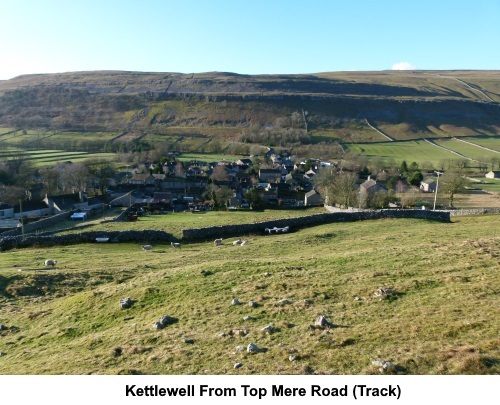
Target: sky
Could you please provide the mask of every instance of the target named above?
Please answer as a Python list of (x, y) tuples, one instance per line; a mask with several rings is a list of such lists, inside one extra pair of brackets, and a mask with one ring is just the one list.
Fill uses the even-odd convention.
[(0, 81), (23, 74), (97, 70), (114, 70), (193, 73), (219, 71), (246, 74), (292, 74), (334, 71), (371, 71), (399, 69), (447, 70), (454, 69), (500, 69), (500, 0), (421, 0), (415, 1), (391, 0), (311, 0), (305, 1), (285, 0), (134, 0), (0, 0)]

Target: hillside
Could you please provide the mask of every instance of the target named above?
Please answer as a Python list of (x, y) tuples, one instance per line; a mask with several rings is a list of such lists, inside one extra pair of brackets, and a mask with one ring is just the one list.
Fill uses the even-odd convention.
[[(0, 254), (0, 324), (4, 325), (0, 339), (0, 365), (3, 374), (381, 374), (379, 361), (393, 364), (384, 373), (409, 374), (499, 374), (499, 261), (498, 214), (455, 218), (451, 224), (410, 219), (365, 221), (317, 226), (288, 234), (270, 236), (242, 235), (249, 243), (245, 246), (233, 246), (230, 238), (219, 248), (208, 242), (184, 244), (181, 249), (173, 249), (168, 245), (155, 245), (153, 251), (143, 252), (138, 244), (121, 243), (76, 245), (14, 250)], [(165, 315), (174, 319), (172, 323), (157, 331), (152, 325)], [(327, 317), (331, 327), (310, 327), (321, 314)], [(55, 269), (45, 269), (42, 262), (49, 257), (59, 261)], [(119, 300), (129, 296), (133, 302), (129, 309), (120, 309)], [(250, 342), (265, 350), (252, 354), (245, 351)], [(392, 290), (388, 294), (376, 295), (380, 288)], [(236, 297), (242, 305), (231, 305)]]
[(196, 135), (248, 140), (264, 129), (276, 129), (282, 131), (302, 131), (300, 143), (308, 143), (340, 141), (347, 142), (366, 142), (455, 136), (494, 135), (500, 133), (500, 71), (415, 71), (341, 72), (304, 75), (259, 75), (255, 76), (216, 72), (195, 74), (98, 71), (23, 76), (0, 82), (0, 126), (22, 129), (44, 128), (53, 130), (149, 132), (168, 135)]

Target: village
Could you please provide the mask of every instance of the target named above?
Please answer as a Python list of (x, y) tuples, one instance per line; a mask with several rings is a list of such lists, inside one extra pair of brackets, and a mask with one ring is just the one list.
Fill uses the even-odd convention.
[[(126, 207), (126, 218), (130, 221), (136, 221), (141, 215), (186, 211), (197, 213), (215, 210), (237, 210), (275, 208), (300, 209), (328, 205), (352, 209), (375, 208), (405, 208), (414, 206), (416, 201), (422, 200), (419, 195), (436, 193), (437, 180), (436, 173), (419, 170), (416, 163), (408, 165), (404, 161), (400, 167), (391, 169), (364, 167), (345, 161), (324, 161), (317, 159), (299, 160), (285, 153), (281, 154), (272, 149), (264, 156), (239, 159), (235, 161), (221, 160), (212, 162), (199, 160), (181, 161), (172, 152), (163, 165), (157, 163), (129, 164), (124, 171), (112, 171), (110, 177), (99, 178), (86, 172), (79, 175), (86, 177), (73, 183), (72, 192), (48, 194), (42, 178), (26, 193), (27, 197), (16, 204), (0, 203), (0, 232), (12, 230), (41, 219), (63, 214), (75, 220), (85, 220), (106, 212), (112, 207)], [(332, 197), (332, 175), (336, 178), (349, 178), (342, 187), (337, 187)], [(59, 172), (70, 168), (74, 171), (79, 164), (67, 162), (58, 167)], [(485, 178), (496, 179), (500, 177), (500, 171), (491, 171), (485, 174)], [(434, 208), (424, 203), (419, 208)]]

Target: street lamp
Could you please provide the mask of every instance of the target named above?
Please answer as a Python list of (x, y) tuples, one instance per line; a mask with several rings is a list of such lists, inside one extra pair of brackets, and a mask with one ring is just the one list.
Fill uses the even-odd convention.
[(437, 171), (433, 171), (436, 173), (437, 177), (436, 187), (434, 201), (433, 211), (435, 211), (436, 205), (437, 196), (439, 181), (439, 176), (443, 174), (444, 173)]

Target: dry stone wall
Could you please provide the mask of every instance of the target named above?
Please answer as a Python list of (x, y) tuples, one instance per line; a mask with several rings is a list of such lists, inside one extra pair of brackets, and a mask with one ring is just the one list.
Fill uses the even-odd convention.
[(309, 216), (268, 221), (258, 223), (220, 226), (192, 229), (187, 229), (182, 231), (182, 239), (187, 241), (194, 240), (207, 240), (213, 238), (221, 238), (257, 233), (264, 234), (264, 228), (283, 227), (289, 226), (291, 230), (312, 226), (345, 221), (354, 221), (387, 218), (415, 218), (427, 220), (435, 220), (449, 222), (450, 218), (449, 212), (428, 211), (420, 210), (379, 210), (377, 211), (339, 212), (332, 213), (316, 214)]
[(178, 240), (173, 235), (163, 231), (149, 230), (141, 231), (129, 230), (127, 231), (93, 232), (82, 232), (77, 234), (59, 235), (48, 234), (34, 235), (28, 235), (23, 239), (21, 235), (4, 237), (0, 238), (0, 251), (4, 251), (16, 248), (22, 248), (34, 246), (49, 246), (68, 245), (84, 243), (98, 243), (95, 239), (105, 237), (110, 239), (108, 243), (127, 242), (148, 243), (152, 244), (157, 243), (166, 243)]

